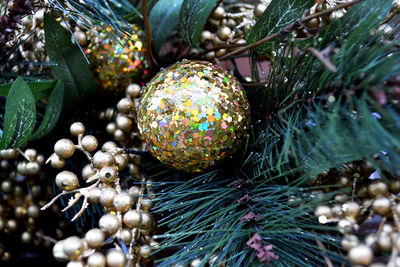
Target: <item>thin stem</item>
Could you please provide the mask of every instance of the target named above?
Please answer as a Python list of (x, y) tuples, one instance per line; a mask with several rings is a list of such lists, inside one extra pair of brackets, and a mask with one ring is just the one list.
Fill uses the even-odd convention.
[(152, 52), (151, 37), (151, 28), (147, 12), (147, 0), (142, 0), (142, 14), (145, 26), (146, 38), (146, 43), (147, 51), (150, 62), (150, 68), (158, 65), (154, 57)]
[(231, 56), (242, 53), (246, 51), (251, 48), (255, 47), (259, 45), (272, 40), (289, 33), (293, 31), (294, 30), (296, 26), (301, 25), (315, 18), (321, 17), (325, 15), (327, 15), (337, 10), (348, 7), (349, 6), (365, 0), (354, 0), (352, 1), (337, 5), (336, 6), (303, 18), (301, 18), (279, 30), (278, 32), (268, 36), (256, 42), (243, 47), (233, 51), (219, 58), (221, 60), (228, 58)]

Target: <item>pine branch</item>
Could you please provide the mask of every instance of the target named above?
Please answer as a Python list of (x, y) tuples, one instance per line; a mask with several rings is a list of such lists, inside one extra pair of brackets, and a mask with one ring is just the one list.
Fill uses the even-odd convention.
[(353, 0), (351, 1), (337, 5), (333, 7), (320, 12), (318, 12), (303, 18), (301, 18), (279, 30), (278, 32), (264, 38), (256, 42), (235, 50), (220, 57), (219, 59), (222, 60), (230, 57), (244, 52), (252, 48), (273, 40), (281, 36), (288, 34), (294, 30), (298, 27), (315, 18), (322, 17), (331, 13), (334, 11), (353, 5), (364, 0)]

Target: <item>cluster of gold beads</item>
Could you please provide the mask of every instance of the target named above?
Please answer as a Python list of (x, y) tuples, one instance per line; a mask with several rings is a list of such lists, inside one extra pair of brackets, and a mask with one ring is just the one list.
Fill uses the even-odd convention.
[[(227, 46), (236, 44), (241, 45), (246, 44), (245, 37), (248, 32), (255, 23), (257, 18), (263, 13), (271, 1), (272, 0), (263, 0), (256, 4), (256, 5), (244, 3), (228, 3), (222, 2), (214, 11), (208, 20), (200, 37), (201, 47), (206, 48), (211, 45), (215, 47), (222, 46)], [(228, 48), (222, 48), (218, 50), (209, 52), (205, 55), (206, 59), (212, 59), (216, 57), (220, 57), (227, 53)], [(200, 52), (195, 49), (192, 49), (191, 54), (195, 55)]]
[[(119, 111), (115, 113), (108, 110), (99, 115), (105, 119), (113, 119), (114, 121), (109, 123), (106, 127), (107, 133), (113, 136), (116, 141), (126, 147), (131, 147), (138, 146), (140, 143), (138, 130), (135, 122), (136, 120), (135, 113), (136, 115), (136, 109), (139, 104), (139, 99), (141, 92), (141, 87), (137, 84), (133, 83), (128, 85), (125, 91), (125, 97), (119, 100), (117, 104), (117, 111)], [(107, 116), (107, 113), (111, 113), (111, 116)]]
[[(132, 156), (127, 154), (124, 149), (118, 147), (116, 143), (110, 141), (103, 144), (101, 150), (94, 152), (98, 146), (97, 139), (91, 135), (85, 135), (85, 127), (82, 123), (76, 122), (70, 126), (70, 133), (78, 138), (78, 144), (74, 144), (70, 139), (62, 139), (56, 142), (53, 153), (49, 159), (53, 167), (60, 169), (64, 167), (66, 159), (72, 157), (77, 149), (85, 154), (90, 163), (83, 167), (81, 174), (83, 180), (89, 185), (85, 187), (80, 187), (80, 180), (75, 173), (65, 170), (56, 175), (55, 181), (58, 188), (63, 191), (41, 209), (46, 209), (63, 195), (74, 194), (63, 211), (69, 209), (83, 196), (83, 203), (81, 209), (71, 220), (77, 219), (85, 211), (89, 204), (101, 204), (104, 208), (105, 213), (98, 222), (98, 228), (93, 228), (87, 232), (84, 238), (73, 236), (57, 242), (53, 249), (53, 255), (57, 260), (69, 262), (67, 266), (127, 266), (140, 265), (151, 260), (152, 248), (159, 244), (152, 239), (156, 224), (150, 210), (153, 206), (152, 199), (155, 195), (151, 190), (151, 181), (147, 181), (138, 169), (138, 163), (140, 156), (136, 155)], [(120, 174), (128, 165), (136, 169), (137, 176), (132, 178), (137, 181), (137, 185), (124, 189), (125, 183), (121, 181)], [(104, 249), (103, 246), (115, 245), (113, 249)]]
[[(317, 185), (338, 184), (344, 193), (334, 193), (330, 201), (326, 204), (317, 206), (315, 210), (315, 215), (321, 224), (336, 224), (343, 237), (341, 242), (343, 249), (347, 251), (349, 261), (354, 266), (400, 266), (400, 199), (398, 195), (400, 192), (400, 179), (386, 171), (376, 171), (374, 167), (369, 161), (364, 160), (349, 163), (344, 165), (340, 168), (330, 170), (321, 174), (313, 181), (313, 185)], [(339, 189), (338, 188), (330, 187), (325, 189), (326, 192), (319, 192), (322, 194)], [(369, 235), (368, 233), (363, 239), (361, 235), (367, 226)], [(378, 257), (383, 258), (386, 263), (384, 264), (377, 260)], [(391, 255), (387, 258), (385, 254)]]
[[(66, 226), (65, 221), (59, 217), (59, 212), (56, 205), (48, 214), (41, 214), (39, 206), (44, 204), (50, 196), (51, 190), (41, 170), (45, 158), (34, 149), (28, 148), (23, 151), (19, 149), (12, 149), (0, 150), (0, 169), (2, 181), (0, 187), (0, 233), (3, 237), (18, 238), (22, 244), (31, 244), (35, 246), (51, 246), (48, 236), (55, 234), (61, 238), (63, 230)], [(7, 261), (13, 256), (7, 249), (7, 244), (0, 242), (0, 261)], [(42, 225), (42, 218), (49, 215), (60, 221), (49, 229), (48, 225)]]

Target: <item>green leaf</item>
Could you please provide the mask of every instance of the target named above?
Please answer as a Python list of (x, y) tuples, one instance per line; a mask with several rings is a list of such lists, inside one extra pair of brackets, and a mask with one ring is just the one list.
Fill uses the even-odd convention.
[(152, 33), (153, 43), (155, 51), (158, 53), (162, 46), (165, 41), (174, 28), (178, 25), (180, 12), (183, 0), (159, 0), (152, 9), (149, 16)]
[(0, 143), (0, 149), (17, 148), (26, 144), (30, 137), (30, 136), (34, 129), (36, 116), (36, 110), (35, 101), (28, 84), (20, 77), (15, 80), (12, 86), (7, 97), (7, 100), (5, 108), (5, 117), (3, 133)]
[[(49, 97), (52, 90), (56, 84), (57, 80), (51, 80), (49, 81), (44, 81), (26, 82), (29, 86), (35, 100), (35, 101), (47, 98)], [(7, 83), (9, 84), (4, 84), (0, 85), (0, 96), (7, 97), (11, 87), (12, 87), (13, 83)]]
[(182, 37), (186, 42), (192, 46), (197, 46), (198, 44), (201, 33), (204, 26), (217, 1), (218, 0), (184, 0), (182, 6), (180, 13), (180, 28)]
[(53, 18), (49, 15), (45, 14), (44, 19), (45, 41), (47, 52), (51, 61), (58, 63), (52, 66), (52, 70), (55, 77), (64, 82), (65, 88), (64, 107), (68, 109), (81, 100), (95, 93), (95, 86), (93, 76), (85, 59), (78, 46), (72, 44), (70, 34)]
[(60, 79), (57, 83), (52, 92), (48, 103), (46, 107), (45, 115), (39, 127), (36, 131), (31, 137), (32, 141), (33, 140), (39, 139), (48, 134), (53, 128), (57, 122), (61, 112), (64, 95), (64, 84)]
[[(247, 44), (253, 43), (272, 34), (277, 33), (281, 29), (301, 17), (304, 11), (312, 7), (315, 2), (314, 0), (273, 0), (269, 5), (265, 11), (257, 21), (255, 25), (249, 34), (247, 40)], [(273, 42), (268, 42), (257, 47), (257, 52), (262, 53), (266, 53), (270, 51), (273, 47)], [(276, 38), (274, 42), (280, 42), (283, 38)]]

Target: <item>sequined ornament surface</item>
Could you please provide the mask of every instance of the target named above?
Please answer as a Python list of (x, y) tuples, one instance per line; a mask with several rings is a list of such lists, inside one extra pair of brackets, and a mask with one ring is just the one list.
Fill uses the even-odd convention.
[(245, 93), (236, 79), (219, 67), (208, 62), (198, 61), (184, 61), (175, 64), (160, 72), (150, 81), (141, 100), (138, 112), (138, 127), (150, 151), (163, 163), (178, 170), (189, 172), (200, 172), (219, 163), (238, 149), (247, 133), (249, 120), (249, 105)]
[(96, 83), (101, 87), (104, 93), (122, 93), (128, 84), (142, 79), (147, 73), (147, 63), (145, 59), (145, 51), (144, 44), (142, 40), (143, 32), (138, 28), (133, 25), (130, 31), (131, 35), (129, 36), (125, 35), (124, 38), (119, 38), (119, 43), (111, 37), (106, 31), (110, 31), (110, 29), (102, 30), (96, 33), (90, 33), (91, 37), (91, 42), (86, 51), (86, 53), (91, 63), (94, 73)]

